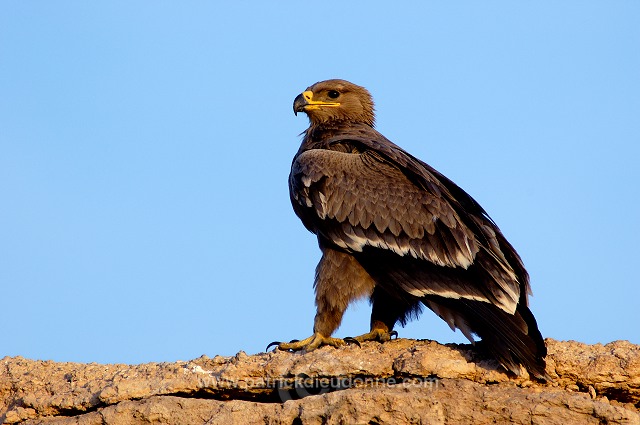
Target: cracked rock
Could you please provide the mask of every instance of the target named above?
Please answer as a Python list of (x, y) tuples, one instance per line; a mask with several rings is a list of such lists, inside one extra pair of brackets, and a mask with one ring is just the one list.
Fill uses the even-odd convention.
[(202, 357), (187, 362), (116, 365), (61, 363), (6, 357), (0, 361), (0, 421), (5, 424), (140, 424), (144, 423), (175, 424), (455, 424), (461, 423), (570, 424), (640, 424), (640, 347), (625, 341), (591, 345), (570, 341), (562, 342), (548, 339), (547, 371), (555, 380), (545, 383), (509, 375), (493, 360), (483, 358), (468, 345), (442, 345), (432, 341), (398, 339), (383, 344), (371, 343), (340, 348), (324, 347), (309, 353), (270, 352), (251, 355), (241, 352), (231, 357)]

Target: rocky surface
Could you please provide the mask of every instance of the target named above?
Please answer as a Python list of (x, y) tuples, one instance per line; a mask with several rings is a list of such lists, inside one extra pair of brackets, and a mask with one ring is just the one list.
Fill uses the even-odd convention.
[(547, 370), (555, 381), (548, 383), (530, 382), (525, 371), (522, 377), (509, 376), (493, 361), (482, 357), (468, 345), (441, 345), (435, 342), (398, 339), (384, 344), (370, 343), (338, 349), (327, 347), (308, 353), (270, 352), (249, 356), (241, 352), (232, 357), (203, 357), (187, 362), (116, 365), (61, 363), (6, 357), (0, 361), (0, 422), (8, 424), (75, 424), (82, 425), (162, 423), (173, 424), (425, 424), (501, 423), (532, 424), (640, 424), (640, 347), (625, 341), (594, 345), (547, 340), (549, 351)]

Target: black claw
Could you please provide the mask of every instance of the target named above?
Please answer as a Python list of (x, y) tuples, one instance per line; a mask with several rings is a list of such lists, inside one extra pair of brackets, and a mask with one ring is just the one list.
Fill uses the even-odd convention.
[(265, 352), (268, 352), (270, 347), (274, 346), (278, 346), (282, 343), (279, 341), (276, 341), (272, 342), (266, 347)]
[(294, 339), (289, 342), (290, 344), (292, 343), (296, 343), (300, 341), (298, 339)]
[(395, 339), (399, 338), (398, 337), (398, 332), (396, 331), (392, 331), (389, 333), (390, 341), (395, 335)]
[(361, 345), (359, 341), (352, 337), (347, 337), (343, 339), (344, 342), (348, 344), (354, 344), (361, 348)]

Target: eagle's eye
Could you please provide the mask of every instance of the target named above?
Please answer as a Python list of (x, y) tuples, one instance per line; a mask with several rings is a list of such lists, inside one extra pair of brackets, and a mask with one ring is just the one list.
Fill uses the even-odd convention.
[(329, 98), (335, 99), (339, 97), (340, 93), (338, 91), (334, 90), (329, 90), (328, 93), (327, 92)]

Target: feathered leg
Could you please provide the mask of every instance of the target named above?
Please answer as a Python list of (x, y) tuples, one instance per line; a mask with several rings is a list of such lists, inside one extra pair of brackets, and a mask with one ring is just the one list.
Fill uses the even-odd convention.
[(359, 342), (372, 341), (387, 342), (394, 336), (398, 333), (392, 330), (397, 322), (405, 323), (410, 315), (419, 311), (420, 305), (418, 300), (398, 298), (388, 293), (382, 286), (377, 285), (371, 297), (372, 309), (370, 328), (370, 332), (353, 338)]
[(278, 343), (278, 350), (303, 350), (310, 351), (323, 345), (339, 346), (344, 344), (345, 340), (330, 337), (340, 324), (344, 313), (351, 302), (359, 298), (372, 295), (375, 283), (369, 275), (353, 257), (341, 251), (320, 244), (323, 254), (317, 268), (315, 280), (316, 302), (317, 311), (314, 323), (314, 334), (310, 337), (300, 341), (293, 341), (289, 343)]

